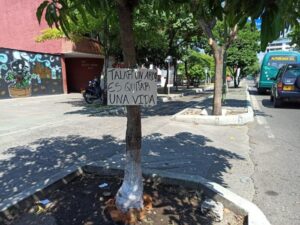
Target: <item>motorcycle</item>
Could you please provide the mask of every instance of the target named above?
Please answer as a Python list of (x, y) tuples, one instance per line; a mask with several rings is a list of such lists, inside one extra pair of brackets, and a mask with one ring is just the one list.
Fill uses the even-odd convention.
[(101, 103), (103, 103), (103, 92), (100, 86), (100, 82), (98, 78), (96, 78), (91, 81), (89, 81), (89, 85), (88, 86), (83, 93), (84, 101), (85, 99), (86, 103), (91, 104), (97, 99), (100, 99)]

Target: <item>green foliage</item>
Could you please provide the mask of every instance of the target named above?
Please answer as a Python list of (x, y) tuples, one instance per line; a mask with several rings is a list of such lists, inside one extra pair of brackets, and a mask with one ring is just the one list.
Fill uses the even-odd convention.
[(44, 1), (38, 8), (36, 12), (36, 17), (38, 18), (38, 22), (41, 23), (41, 20), (43, 12), (48, 5), (50, 4), (49, 1)]
[[(205, 68), (208, 68), (208, 72), (210, 73), (215, 70), (214, 69), (214, 61), (212, 57), (206, 54), (200, 53), (194, 50), (189, 49), (186, 54), (183, 58), (183, 60), (187, 62), (188, 70), (188, 74), (192, 79), (195, 78), (201, 80), (205, 79)], [(185, 75), (185, 67), (184, 63), (181, 63), (178, 68), (181, 75)]]
[[(216, 20), (223, 21), (226, 27), (233, 28), (236, 24), (240, 28), (244, 27), (249, 17), (253, 20), (261, 17), (262, 21), (262, 26), (260, 38), (261, 45), (261, 49), (264, 50), (269, 42), (277, 39), (282, 31), (286, 28), (288, 24), (293, 25), (297, 25), (300, 17), (300, 1), (293, 1), (277, 0), (273, 1), (267, 0), (244, 0), (218, 1), (200, 0), (196, 0), (191, 3), (193, 14), (207, 23), (207, 29), (212, 29)], [(226, 31), (230, 33), (229, 29)]]
[(35, 41), (38, 42), (44, 42), (44, 41), (56, 39), (65, 37), (64, 33), (60, 30), (56, 28), (48, 28), (43, 30), (42, 30), (40, 35), (35, 38)]
[(298, 26), (294, 26), (291, 32), (291, 33), (287, 36), (292, 39), (291, 45), (292, 44), (296, 44), (296, 49), (298, 49), (299, 51), (300, 47), (300, 25), (296, 25)]
[(84, 31), (85, 25), (89, 31), (91, 26), (102, 23), (93, 23), (92, 17), (102, 22), (106, 19), (112, 15), (116, 15), (115, 8), (115, 1), (101, 0), (102, 1), (90, 0), (85, 0), (83, 5), (83, 2), (79, 0), (75, 0), (71, 1), (67, 0), (54, 0), (50, 1), (44, 1), (38, 8), (36, 14), (38, 20), (40, 23), (45, 10), (45, 20), (51, 28), (54, 24), (58, 29), (60, 29), (68, 38), (70, 33), (75, 32), (77, 24), (80, 31)]
[(163, 64), (166, 57), (170, 55), (174, 58), (179, 59), (182, 54), (181, 48), (188, 45), (193, 42), (197, 36), (200, 36), (200, 31), (198, 27), (197, 22), (186, 6), (176, 4), (171, 7), (171, 9), (161, 9), (157, 10), (157, 6), (151, 2), (151, 4), (140, 4), (135, 13), (134, 22), (135, 20), (134, 29), (139, 63), (145, 63), (148, 61), (157, 65)]
[[(55, 10), (49, 11), (47, 9), (53, 9), (53, 2), (47, 1), (41, 4), (36, 13), (39, 21), (41, 20), (43, 10), (46, 10), (45, 18), (49, 26), (53, 29), (45, 29), (36, 39), (37, 42), (66, 37), (75, 42), (77, 42), (86, 37), (91, 37), (102, 45), (104, 50), (104, 55), (118, 55), (122, 52), (120, 47), (119, 28), (118, 20), (114, 6), (115, 5), (114, 1), (103, 1), (99, 2), (86, 0), (84, 5), (76, 1), (58, 0), (56, 4)], [(55, 23), (56, 28), (51, 27)]]
[[(150, 62), (156, 64), (163, 64), (166, 56), (171, 55), (176, 58), (180, 58), (180, 47), (192, 41), (192, 39), (199, 35), (199, 30), (197, 26), (197, 22), (189, 11), (187, 6), (178, 1), (168, 0), (164, 1), (140, 0), (140, 4), (136, 8), (134, 15), (134, 30), (138, 62), (139, 64)], [(104, 41), (109, 42), (110, 52), (118, 53), (121, 52), (120, 47), (119, 29), (118, 19), (116, 13), (116, 1), (104, 1), (88, 0), (84, 2), (77, 0), (72, 1), (64, 0), (57, 0), (55, 4), (52, 1), (46, 1), (40, 5), (37, 11), (37, 16), (40, 22), (44, 10), (46, 14), (45, 18), (49, 26), (58, 25), (61, 31), (69, 38), (73, 40), (88, 33), (97, 33), (101, 40), (101, 44), (105, 45)], [(52, 33), (48, 31), (40, 36), (38, 40), (44, 40), (59, 37), (56, 33)], [(105, 23), (108, 25), (109, 35), (105, 35), (104, 27)], [(132, 4), (136, 5), (138, 1), (133, 1)], [(52, 8), (56, 3), (59, 7)]]
[[(207, 22), (209, 28), (213, 28), (215, 20), (224, 21), (226, 27), (233, 28), (236, 24), (241, 28), (245, 25), (248, 18), (256, 19), (262, 17), (261, 44), (262, 49), (265, 49), (268, 43), (278, 38), (281, 32), (288, 24), (297, 25), (300, 17), (300, 1), (292, 1), (278, 0), (274, 1), (266, 0), (243, 0), (221, 1), (199, 0), (189, 1), (191, 0), (167, 0), (163, 1), (153, 0), (140, 0), (141, 5), (151, 5), (161, 16), (164, 11), (166, 17), (181, 7), (190, 6), (190, 11), (195, 16), (202, 19)], [(90, 20), (88, 14), (99, 19), (106, 17), (99, 17), (99, 11), (108, 15), (115, 13), (116, 1), (104, 0), (85, 0), (84, 3), (80, 0), (75, 0), (71, 1), (67, 0), (49, 0), (41, 3), (36, 12), (37, 17), (40, 23), (44, 10), (46, 13), (45, 18), (49, 25), (58, 27), (68, 36), (71, 29), (70, 20), (75, 24), (81, 19), (84, 24), (88, 24)], [(139, 1), (135, 0), (131, 4), (135, 6)], [(225, 33), (231, 31), (225, 29)]]
[(259, 33), (256, 29), (251, 27), (250, 24), (246, 24), (244, 28), (239, 30), (237, 37), (235, 41), (227, 51), (227, 65), (234, 74), (234, 66), (241, 68), (241, 72), (245, 75), (252, 74), (256, 73), (259, 68), (258, 63), (257, 53), (260, 50), (259, 45)]
[(145, 4), (139, 6), (135, 12), (134, 19), (135, 17), (134, 24), (134, 29), (136, 45), (137, 55), (138, 55), (137, 59), (139, 64), (147, 63), (147, 61), (156, 64), (161, 64), (164, 60), (168, 50), (168, 38), (166, 34), (165, 18), (158, 13), (154, 8), (153, 4)]

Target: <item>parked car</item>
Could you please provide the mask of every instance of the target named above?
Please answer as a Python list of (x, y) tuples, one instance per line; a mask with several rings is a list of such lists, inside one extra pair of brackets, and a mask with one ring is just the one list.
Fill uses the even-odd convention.
[(272, 85), (271, 90), (270, 101), (273, 102), (273, 106), (276, 108), (281, 106), (284, 101), (295, 101), (300, 102), (300, 64), (288, 64), (284, 66), (278, 71), (278, 72), (276, 77), (271, 79), (274, 81)]

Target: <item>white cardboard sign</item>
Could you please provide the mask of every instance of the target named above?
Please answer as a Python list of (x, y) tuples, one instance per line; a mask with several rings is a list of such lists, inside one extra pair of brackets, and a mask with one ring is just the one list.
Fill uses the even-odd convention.
[(156, 85), (157, 74), (156, 70), (148, 69), (133, 69), (113, 68), (109, 68), (107, 76), (107, 89), (108, 105), (157, 105), (157, 83)]

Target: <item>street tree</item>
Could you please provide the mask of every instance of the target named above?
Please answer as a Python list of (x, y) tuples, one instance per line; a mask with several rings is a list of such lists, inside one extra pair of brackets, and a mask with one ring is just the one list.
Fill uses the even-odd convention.
[(241, 75), (255, 74), (259, 68), (259, 65), (257, 55), (260, 49), (259, 42), (259, 31), (255, 27), (251, 27), (250, 23), (247, 23), (244, 28), (243, 28), (238, 31), (236, 40), (233, 43), (227, 50), (227, 59), (226, 63), (227, 67), (231, 74), (234, 78), (234, 87), (238, 87), (239, 84), (237, 74), (237, 70), (239, 67)]
[[(282, 17), (277, 16), (283, 6), (283, 12), (290, 13), (289, 15), (299, 15), (299, 5), (296, 11), (292, 2), (285, 4), (283, 0), (270, 0), (256, 1), (258, 0), (242, 1), (236, 0), (228, 2), (223, 1), (195, 0), (178, 0), (154, 1), (156, 9), (160, 9), (162, 5), (169, 7), (176, 8), (175, 2), (186, 3), (191, 3), (193, 14), (198, 20), (204, 32), (208, 37), (210, 46), (212, 47), (216, 64), (215, 94), (214, 101), (214, 114), (217, 115), (221, 114), (221, 100), (220, 96), (222, 87), (222, 69), (224, 55), (225, 51), (234, 39), (237, 32), (237, 27), (245, 25), (248, 16), (256, 18), (262, 16), (262, 32), (261, 39), (262, 46), (265, 46), (268, 41), (272, 41), (280, 31), (282, 27)], [(41, 20), (43, 13), (49, 26), (55, 26), (60, 29), (68, 36), (70, 29), (70, 21), (76, 23), (78, 16), (82, 16), (83, 20), (87, 23), (86, 11), (93, 16), (97, 16), (98, 10), (105, 11), (113, 10), (117, 16), (119, 24), (121, 45), (125, 66), (129, 68), (134, 68), (137, 62), (135, 47), (134, 30), (134, 12), (139, 3), (147, 0), (87, 0), (83, 1), (79, 0), (45, 0), (39, 7), (37, 11), (37, 16), (39, 21)], [(116, 202), (117, 208), (123, 212), (127, 212), (131, 209), (135, 209), (139, 210), (143, 208), (143, 192), (141, 162), (141, 114), (139, 106), (127, 106), (126, 152), (125, 172), (123, 183), (116, 196)], [(224, 30), (224, 42), (217, 42), (212, 34), (212, 30), (215, 24), (217, 19), (222, 20), (224, 19), (226, 30)], [(285, 21), (293, 21), (293, 17), (287, 16)], [(270, 26), (271, 21), (275, 26)], [(227, 3), (223, 8), (223, 2)]]
[[(79, 0), (70, 1), (66, 0), (57, 0), (53, 1), (44, 1), (37, 10), (37, 17), (40, 22), (44, 11), (45, 13), (45, 18), (49, 26), (55, 25), (58, 28), (62, 29), (64, 33), (68, 36), (70, 29), (69, 22), (70, 20), (76, 23), (78, 15), (82, 16), (85, 21), (87, 20), (86, 15), (86, 11), (93, 15), (97, 16), (98, 10), (109, 10), (114, 9), (118, 18), (120, 31), (121, 46), (123, 51), (124, 63), (128, 69), (136, 66), (136, 57), (134, 36), (133, 27), (133, 16), (135, 7), (139, 4), (139, 0), (125, 0), (107, 1), (87, 0), (83, 2)], [(116, 196), (116, 205), (119, 210), (126, 213), (131, 209), (141, 210), (143, 207), (143, 188), (142, 181), (141, 158), (141, 139), (142, 135), (141, 130), (141, 114), (139, 106), (127, 106), (127, 118), (126, 141), (126, 159), (123, 184), (121, 186)]]
[[(71, 21), (75, 24), (81, 16), (85, 24), (88, 22), (87, 13), (97, 18), (98, 12), (99, 10), (103, 12), (113, 10), (118, 20), (120, 37), (124, 63), (127, 68), (135, 68), (137, 61), (135, 48), (134, 23), (134, 12), (141, 0), (115, 0), (111, 1), (107, 0), (100, 1), (96, 0), (87, 0), (83, 1), (79, 0), (75, 0), (71, 1), (67, 0), (46, 0), (37, 8), (37, 17), (40, 23), (43, 15), (45, 15), (45, 19), (50, 27), (54, 26), (57, 28), (62, 30), (68, 38), (71, 30), (70, 21)], [(116, 195), (115, 200), (116, 206), (121, 212), (126, 213), (130, 212), (131, 209), (142, 210), (143, 206), (143, 187), (142, 180), (141, 157), (141, 140), (142, 136), (141, 129), (141, 114), (140, 107), (132, 105), (133, 106), (127, 106), (127, 115), (126, 144), (126, 154), (124, 174), (124, 179), (122, 184)], [(155, 5), (159, 9), (163, 8), (160, 6), (169, 7), (174, 6), (175, 0), (171, 1), (155, 1)]]
[[(225, 0), (220, 1), (198, 0), (185, 1), (190, 4), (191, 10), (198, 21), (204, 33), (208, 39), (208, 42), (212, 50), (215, 62), (215, 84), (213, 106), (213, 115), (221, 115), (222, 111), (222, 90), (224, 67), (224, 58), (228, 49), (235, 39), (237, 34), (238, 29), (244, 27), (250, 17), (253, 21), (259, 17), (262, 19), (262, 26), (260, 38), (261, 48), (265, 49), (268, 43), (278, 38), (281, 31), (283, 31), (287, 23), (292, 24), (298, 24), (298, 20), (300, 13), (300, 4), (298, 1), (268, 0), (256, 1), (258, 0), (246, 0), (242, 1), (238, 0), (229, 1)], [(217, 25), (217, 21), (223, 21), (223, 29), (219, 30), (221, 39), (217, 39), (213, 31)]]

